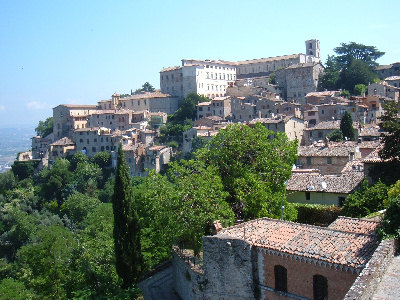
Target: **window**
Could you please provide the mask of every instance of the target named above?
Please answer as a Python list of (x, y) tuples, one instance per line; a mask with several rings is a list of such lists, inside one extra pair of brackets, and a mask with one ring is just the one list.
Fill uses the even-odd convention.
[(345, 201), (345, 197), (338, 197), (339, 207), (342, 207)]
[(319, 275), (314, 275), (313, 278), (313, 290), (314, 300), (324, 300), (328, 299), (328, 282), (326, 277)]
[(327, 164), (332, 164), (332, 158), (331, 157), (327, 157)]
[(312, 161), (311, 162), (311, 157), (307, 157), (307, 165), (311, 165)]
[(305, 192), (305, 194), (306, 200), (310, 200), (310, 192)]
[(287, 270), (285, 267), (278, 265), (277, 264), (274, 268), (275, 282), (275, 290), (285, 292), (287, 292)]

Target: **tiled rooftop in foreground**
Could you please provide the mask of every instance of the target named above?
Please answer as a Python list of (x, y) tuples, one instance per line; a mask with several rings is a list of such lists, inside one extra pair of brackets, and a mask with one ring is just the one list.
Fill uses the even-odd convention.
[[(329, 263), (341, 265), (358, 269), (363, 268), (372, 255), (379, 243), (377, 237), (373, 234), (362, 233), (363, 229), (358, 230), (366, 222), (363, 220), (344, 218), (340, 219), (332, 228), (328, 228), (296, 223), (285, 221), (266, 218), (262, 218), (221, 230), (217, 236), (241, 239), (245, 239), (248, 243), (254, 246), (291, 255), (296, 255)], [(367, 232), (371, 232), (373, 224), (369, 224)]]

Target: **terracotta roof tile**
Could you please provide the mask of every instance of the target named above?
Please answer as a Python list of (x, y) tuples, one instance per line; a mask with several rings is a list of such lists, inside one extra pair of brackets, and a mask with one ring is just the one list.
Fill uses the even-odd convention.
[(348, 224), (346, 228), (350, 231), (345, 231), (331, 228), (327, 228), (295, 223), (285, 221), (266, 218), (262, 218), (224, 229), (219, 232), (218, 235), (245, 240), (252, 245), (267, 249), (324, 261), (330, 263), (343, 265), (356, 268), (362, 268), (371, 257), (379, 242), (376, 236), (372, 234), (355, 233), (357, 226), (355, 226), (356, 222)]
[[(300, 191), (317, 192), (338, 193), (342, 193), (346, 194), (352, 191), (361, 183), (364, 178), (363, 172), (350, 172), (339, 175), (323, 175), (312, 173), (293, 173), (287, 184), (286, 190), (291, 191)], [(325, 189), (321, 186), (324, 181), (327, 184)]]

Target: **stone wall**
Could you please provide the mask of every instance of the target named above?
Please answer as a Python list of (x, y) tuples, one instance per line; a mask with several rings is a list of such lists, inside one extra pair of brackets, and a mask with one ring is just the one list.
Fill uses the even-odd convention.
[(364, 300), (371, 299), (380, 281), (392, 259), (395, 253), (396, 246), (394, 240), (391, 239), (382, 241), (369, 261), (364, 269), (360, 274), (343, 299), (347, 300), (351, 300), (355, 299), (360, 300)]
[(258, 273), (257, 268), (257, 260), (252, 257), (252, 248), (246, 241), (223, 236), (207, 236), (203, 238), (203, 250), (204, 274), (207, 281), (204, 292), (204, 299), (211, 300), (215, 299), (224, 300), (255, 299), (255, 295), (254, 283), (258, 281), (256, 277)]
[(175, 291), (179, 294), (180, 298), (184, 300), (190, 300), (203, 299), (203, 293), (205, 281), (204, 276), (200, 268), (195, 266), (190, 259), (193, 258), (181, 253), (179, 247), (174, 247), (173, 250), (173, 263), (172, 261), (173, 269), (174, 287)]

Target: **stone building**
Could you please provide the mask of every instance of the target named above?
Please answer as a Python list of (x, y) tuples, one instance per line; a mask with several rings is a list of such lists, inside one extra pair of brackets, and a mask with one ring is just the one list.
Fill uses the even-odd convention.
[(196, 271), (184, 265), (177, 251), (173, 263), (175, 278), (175, 289), (182, 299), (219, 299), (223, 300), (258, 299), (343, 299), (359, 275), (368, 264), (379, 244), (379, 240), (374, 232), (380, 223), (373, 221), (340, 217), (328, 227), (321, 227), (265, 218), (254, 220), (220, 230), (216, 235), (203, 237), (203, 259), (202, 270)]
[(160, 71), (160, 83), (161, 91), (178, 97), (185, 97), (191, 93), (195, 93), (206, 96), (211, 99), (218, 97), (226, 96), (226, 90), (229, 85), (233, 85), (233, 83), (236, 79), (236, 68), (234, 63), (218, 60), (204, 60), (182, 59), (182, 66), (167, 68)]
[(53, 108), (53, 131), (54, 139), (57, 140), (63, 137), (67, 137), (72, 138), (75, 129), (84, 128), (86, 127), (87, 117), (99, 109), (97, 105), (78, 105), (66, 104), (62, 104)]
[[(340, 120), (336, 120), (338, 121), (331, 121), (321, 122), (316, 125), (313, 127), (305, 128), (304, 131), (304, 141), (306, 146), (313, 144), (315, 142), (321, 141), (325, 141), (327, 137), (332, 131), (336, 130), (340, 130)], [(359, 138), (358, 137), (358, 124), (354, 122), (353, 127), (355, 131), (355, 139)]]
[(112, 98), (108, 100), (103, 100), (98, 102), (99, 107), (103, 110), (107, 110), (119, 108), (122, 109), (128, 109), (134, 111), (147, 111), (156, 113), (159, 112), (163, 112), (167, 114), (173, 114), (179, 107), (181, 99), (178, 97), (174, 97), (168, 94), (163, 93), (157, 90), (153, 92), (144, 92), (128, 96), (122, 98), (117, 94), (112, 95)]
[(109, 128), (113, 132), (116, 130), (125, 130), (129, 129), (132, 121), (132, 111), (125, 109), (120, 109), (116, 110), (100, 110), (92, 112), (87, 118), (87, 127), (104, 127)]
[(306, 103), (306, 95), (317, 90), (320, 75), (322, 74), (324, 68), (322, 64), (318, 62), (311, 62), (309, 63), (303, 63), (292, 65), (286, 68), (278, 70), (276, 73), (276, 77), (277, 85), (283, 88), (283, 98), (289, 100), (293, 100), (303, 105)]
[(360, 185), (364, 178), (364, 172), (355, 172), (353, 171), (340, 174), (341, 175), (322, 175), (318, 173), (308, 173), (294, 172), (288, 182), (286, 189), (288, 202), (295, 203), (314, 204), (333, 205), (341, 207), (350, 193), (351, 193)]
[(300, 145), (303, 139), (303, 133), (305, 126), (304, 120), (293, 116), (278, 115), (273, 118), (257, 118), (247, 123), (251, 126), (256, 123), (260, 123), (264, 125), (268, 130), (275, 132), (283, 132), (287, 135), (288, 139), (292, 141), (297, 139)]
[(218, 133), (218, 129), (213, 126), (214, 127), (208, 126), (196, 126), (191, 128), (184, 132), (183, 133), (183, 138), (182, 153), (187, 153), (192, 151), (192, 145), (193, 139), (197, 138), (195, 137), (200, 137), (207, 141), (209, 140)]
[(245, 97), (240, 97), (232, 98), (231, 101), (231, 105), (232, 121), (237, 122), (246, 122), (250, 121), (256, 117), (257, 117), (257, 111), (256, 102), (257, 104), (259, 98), (255, 96), (251, 96), (244, 98)]
[(350, 161), (361, 158), (361, 153), (356, 143), (354, 142), (328, 142), (326, 145), (325, 143), (307, 146), (300, 146), (298, 149), (298, 157), (296, 166), (302, 169), (317, 169), (322, 175), (333, 174), (340, 174), (345, 165)]
[(217, 116), (224, 120), (231, 116), (231, 99), (228, 97), (217, 97), (208, 102), (202, 102), (197, 105), (197, 119), (201, 119), (201, 118), (213, 116)]
[(72, 155), (75, 151), (75, 144), (72, 140), (67, 137), (64, 137), (50, 144), (49, 159), (50, 162), (54, 161), (58, 158), (65, 158), (70, 155)]
[(32, 158), (35, 159), (40, 159), (44, 157), (49, 148), (50, 143), (51, 145), (52, 139), (52, 134), (46, 137), (37, 136), (32, 138)]
[(305, 41), (306, 50), (306, 54), (298, 54), (288, 55), (266, 58), (257, 59), (241, 61), (236, 62), (237, 72), (237, 78), (248, 78), (265, 76), (275, 72), (280, 69), (286, 68), (292, 65), (299, 64), (309, 63), (320, 62), (320, 41), (313, 39)]
[(383, 97), (389, 98), (393, 100), (399, 100), (400, 87), (395, 87), (391, 85), (388, 82), (384, 81), (383, 82), (373, 83), (369, 85), (368, 86), (368, 95), (380, 96)]
[(400, 76), (393, 76), (385, 78), (385, 80), (389, 85), (400, 88)]
[(398, 62), (388, 65), (381, 65), (376, 67), (376, 72), (381, 79), (383, 79), (392, 76), (400, 76), (400, 62)]
[[(75, 130), (74, 135), (74, 139), (76, 146), (75, 152), (81, 152), (85, 154), (89, 157), (94, 156), (97, 152), (106, 151), (116, 151), (121, 140), (123, 140), (124, 138), (120, 131), (115, 131), (113, 134), (110, 129), (103, 127), (94, 127), (90, 128), (84, 128)], [(125, 139), (129, 137), (127, 135)]]
[(233, 62), (218, 60), (205, 60), (183, 59), (181, 66), (166, 68), (160, 71), (160, 82), (161, 92), (169, 94), (179, 97), (184, 97), (190, 93), (196, 93), (206, 96), (211, 99), (217, 97), (226, 96), (226, 91), (229, 86), (233, 86), (236, 79), (264, 77), (280, 69), (289, 67), (296, 64), (312, 64), (320, 62), (320, 44), (318, 40), (313, 39), (305, 42), (306, 48), (306, 54), (297, 54)]

